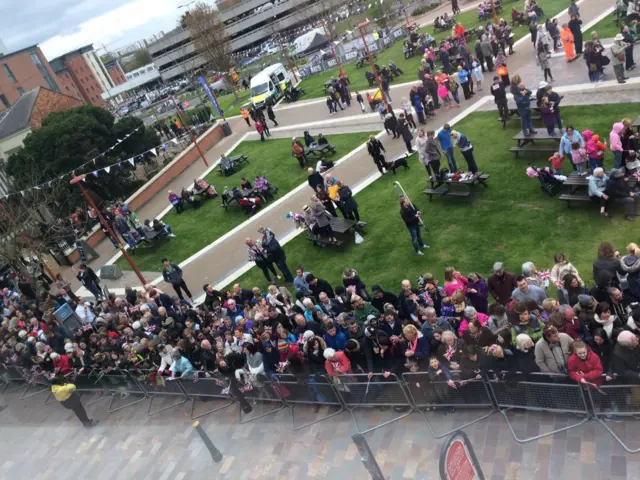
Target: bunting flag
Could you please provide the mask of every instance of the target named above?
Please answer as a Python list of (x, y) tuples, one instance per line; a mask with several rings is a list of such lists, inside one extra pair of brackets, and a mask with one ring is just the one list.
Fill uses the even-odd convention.
[(25, 195), (25, 193), (23, 189), (21, 192), (20, 190), (20, 194), (22, 195), (23, 198)]
[(133, 166), (135, 166), (135, 160), (134, 158), (130, 158), (129, 160), (128, 158), (128, 162)]
[(40, 190), (41, 187), (40, 186), (36, 186), (37, 187), (33, 187), (35, 188), (33, 189)]
[(178, 145), (178, 140), (176, 138), (172, 138), (171, 141), (172, 142), (176, 145)]
[(86, 182), (86, 177), (84, 177), (80, 180), (83, 182)]
[(156, 148), (153, 148), (148, 151), (153, 154), (155, 156), (157, 156), (157, 152)]
[(99, 173), (98, 173), (99, 171), (97, 170), (95, 171), (93, 171), (92, 174), (96, 177), (98, 177)]
[(107, 173), (108, 175), (110, 172), (111, 167), (109, 166), (110, 167), (105, 167), (104, 169)]

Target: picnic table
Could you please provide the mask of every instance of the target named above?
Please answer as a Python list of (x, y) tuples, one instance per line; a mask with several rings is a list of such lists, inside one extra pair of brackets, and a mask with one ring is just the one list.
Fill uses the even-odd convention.
[(517, 144), (516, 147), (512, 147), (508, 150), (515, 153), (515, 158), (518, 158), (519, 153), (524, 152), (553, 152), (558, 151), (558, 146), (552, 145), (543, 145), (535, 144), (535, 141), (552, 141), (559, 144), (562, 135), (554, 136), (549, 135), (546, 129), (538, 129), (534, 134), (526, 135), (521, 131), (513, 137)]
[(229, 162), (231, 167), (224, 169), (221, 161), (217, 167), (218, 172), (227, 177), (230, 174), (235, 173), (237, 167), (244, 163), (249, 163), (248, 157), (243, 154), (231, 157), (228, 157)]
[[(506, 122), (509, 120), (516, 120), (520, 121), (520, 116), (519, 116), (517, 107), (514, 99), (510, 98), (507, 103), (508, 115), (510, 115), (506, 118), (501, 119), (497, 119), (503, 123), (503, 128), (506, 128)], [(537, 105), (537, 99), (535, 95), (530, 96), (530, 102), (532, 103), (531, 108), (536, 112), (536, 116), (532, 115), (532, 120), (537, 120), (541, 119), (540, 109)], [(560, 95), (561, 101), (564, 97), (564, 95)]]
[[(567, 202), (567, 207), (570, 207), (570, 203), (575, 201), (590, 202), (592, 201), (587, 192), (582, 193), (578, 191), (583, 188), (588, 189), (589, 176), (569, 175), (563, 183), (563, 185), (569, 186), (569, 193), (564, 193), (559, 196), (559, 200)], [(625, 179), (629, 186), (633, 189), (639, 183), (635, 176), (631, 175)]]
[[(471, 193), (471, 187), (477, 185), (481, 185), (488, 189), (486, 182), (490, 177), (490, 175), (480, 172), (474, 174), (468, 173), (464, 174), (460, 179), (456, 180), (450, 175), (445, 178), (431, 176), (429, 180), (431, 187), (422, 191), (428, 196), (431, 202), (434, 195), (445, 196), (470, 197)], [(452, 189), (451, 186), (461, 186), (461, 189)]]
[[(335, 235), (336, 234), (345, 235), (366, 227), (367, 223), (365, 222), (347, 219), (339, 217), (330, 217), (330, 225)], [(329, 242), (329, 239), (320, 235), (314, 233), (308, 229), (305, 236), (316, 245), (322, 247), (329, 245), (336, 246), (341, 246), (344, 244), (344, 240), (337, 239), (339, 240), (336, 242)]]
[(639, 115), (631, 125), (632, 128), (635, 128), (638, 133), (640, 133), (640, 117)]
[(334, 146), (330, 144), (326, 144), (320, 145), (315, 143), (305, 148), (305, 155), (312, 155), (315, 157), (321, 157), (325, 155), (329, 152), (332, 154), (336, 154), (336, 150)]

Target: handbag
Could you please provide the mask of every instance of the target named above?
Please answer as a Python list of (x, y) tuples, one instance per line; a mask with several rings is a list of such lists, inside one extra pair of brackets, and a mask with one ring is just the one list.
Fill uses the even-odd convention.
[(610, 60), (608, 56), (602, 55), (601, 58), (601, 64), (604, 66), (606, 66), (610, 64)]
[(597, 71), (598, 71), (598, 69), (597, 64), (593, 63), (589, 63), (589, 72), (593, 73)]
[(508, 70), (506, 66), (501, 66), (496, 69), (496, 71), (497, 75), (501, 76), (505, 76), (508, 74)]

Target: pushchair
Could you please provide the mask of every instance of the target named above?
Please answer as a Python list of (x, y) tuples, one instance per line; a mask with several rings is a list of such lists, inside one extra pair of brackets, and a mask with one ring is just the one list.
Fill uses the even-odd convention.
[(532, 165), (533, 170), (537, 173), (537, 177), (541, 185), (542, 190), (550, 196), (554, 196), (557, 192), (558, 187), (562, 185), (563, 182), (555, 178), (553, 174), (546, 169), (540, 169)]

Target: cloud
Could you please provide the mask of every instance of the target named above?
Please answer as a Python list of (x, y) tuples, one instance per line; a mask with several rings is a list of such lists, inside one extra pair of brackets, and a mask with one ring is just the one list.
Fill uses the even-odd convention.
[(114, 43), (121, 47), (128, 42), (140, 40), (162, 30), (166, 31), (174, 27), (180, 14), (178, 7), (182, 0), (133, 0), (128, 3), (82, 22), (71, 30), (59, 33), (46, 40), (40, 45), (46, 57), (50, 59), (82, 46), (93, 43), (97, 49), (104, 43), (111, 50)]

